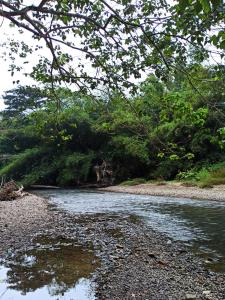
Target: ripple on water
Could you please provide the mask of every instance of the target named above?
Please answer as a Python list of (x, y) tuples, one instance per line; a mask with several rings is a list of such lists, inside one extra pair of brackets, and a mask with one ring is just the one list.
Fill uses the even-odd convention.
[(120, 193), (99, 192), (87, 190), (62, 189), (60, 190), (53, 190), (39, 191), (40, 196), (41, 195), (50, 197), (50, 202), (65, 210), (79, 214), (108, 213), (128, 213), (143, 218), (153, 228), (166, 234), (172, 239), (182, 241), (189, 244), (195, 252), (202, 254), (208, 258), (212, 257), (213, 263), (210, 262), (210, 267), (216, 270), (225, 271), (225, 202), (210, 201), (204, 200), (197, 200), (182, 198), (177, 198), (141, 195), (124, 194)]

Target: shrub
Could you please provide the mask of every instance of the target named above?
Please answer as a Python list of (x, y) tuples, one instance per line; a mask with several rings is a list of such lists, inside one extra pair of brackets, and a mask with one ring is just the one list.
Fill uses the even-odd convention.
[(38, 148), (34, 148), (32, 149), (28, 149), (21, 153), (17, 155), (14, 155), (11, 162), (10, 162), (0, 170), (0, 176), (4, 176), (6, 179), (10, 179), (21, 180), (24, 175), (25, 174), (29, 174), (33, 168), (35, 163), (35, 162), (39, 164), (42, 157), (45, 156), (46, 150), (47, 149)]
[[(202, 187), (213, 187), (211, 186), (216, 185), (225, 184), (225, 167), (222, 167), (214, 171), (208, 173), (208, 176), (200, 180), (200, 182), (199, 186)], [(214, 169), (216, 168), (215, 166)]]
[(87, 154), (83, 154), (76, 152), (67, 156), (63, 156), (61, 159), (61, 163), (60, 163), (62, 167), (61, 172), (59, 169), (59, 174), (57, 178), (57, 183), (60, 185), (73, 185), (78, 183), (81, 181), (86, 181), (91, 169), (93, 157), (94, 156), (92, 152), (91, 152)]
[(140, 184), (142, 184), (146, 183), (146, 180), (143, 178), (136, 178), (132, 179), (125, 181), (119, 184), (122, 186), (132, 186)]

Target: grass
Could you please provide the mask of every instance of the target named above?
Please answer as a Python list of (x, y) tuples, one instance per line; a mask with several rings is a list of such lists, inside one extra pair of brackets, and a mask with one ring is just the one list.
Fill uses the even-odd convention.
[(207, 169), (208, 168), (203, 168), (197, 172), (195, 174), (194, 178), (189, 180), (186, 180), (182, 183), (187, 186), (196, 185), (200, 187), (201, 188), (211, 188), (215, 185), (221, 185), (225, 184), (225, 161), (221, 163), (215, 164), (211, 166)]
[[(192, 171), (187, 172), (186, 178), (181, 179), (172, 181), (170, 182), (181, 182), (183, 186), (189, 187), (196, 186), (197, 186), (201, 188), (211, 188), (215, 185), (221, 185), (225, 184), (225, 161), (212, 165), (208, 167), (204, 167), (197, 171), (190, 170)], [(135, 178), (133, 179), (129, 179), (119, 184), (122, 186), (134, 186), (139, 184), (150, 183), (158, 185), (165, 185), (168, 183), (167, 182), (160, 179), (154, 180), (146, 180), (143, 178)]]
[(161, 186), (161, 185), (165, 185), (168, 183), (164, 180), (158, 179), (145, 180), (147, 179), (141, 178), (133, 178), (135, 179), (130, 179), (125, 181), (119, 184), (122, 186), (132, 186), (140, 184), (153, 184)]
[(143, 184), (147, 182), (146, 181), (144, 178), (136, 178), (128, 180), (122, 182), (122, 183), (119, 184), (122, 186), (134, 186), (139, 184)]
[(220, 169), (214, 170), (210, 172), (208, 172), (208, 175), (202, 179), (200, 179), (199, 186), (203, 188), (208, 187), (213, 187), (215, 185), (220, 185), (225, 184), (225, 167), (221, 167)]
[(221, 161), (223, 162), (216, 163), (212, 165), (206, 165), (200, 169), (192, 169), (185, 172), (180, 172), (177, 177), (178, 181), (184, 186), (197, 186), (203, 188), (210, 188), (214, 186), (215, 185), (221, 185), (225, 184), (225, 161)]

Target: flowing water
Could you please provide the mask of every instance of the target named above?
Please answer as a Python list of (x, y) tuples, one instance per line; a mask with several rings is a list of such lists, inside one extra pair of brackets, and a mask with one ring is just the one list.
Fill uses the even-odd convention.
[(204, 256), (211, 265), (211, 268), (218, 271), (225, 271), (225, 203), (213, 201), (199, 200), (166, 197), (124, 194), (103, 192), (63, 189), (59, 190), (54, 190), (38, 191), (39, 194), (49, 197), (50, 201), (63, 209), (78, 214), (109, 213), (123, 213), (135, 215), (145, 219), (147, 223), (155, 229), (167, 234), (172, 239), (182, 241), (191, 246), (194, 251)]

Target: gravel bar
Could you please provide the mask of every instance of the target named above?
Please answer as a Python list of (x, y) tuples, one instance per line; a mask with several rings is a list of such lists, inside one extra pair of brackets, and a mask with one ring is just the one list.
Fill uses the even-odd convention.
[(145, 195), (159, 196), (172, 197), (183, 198), (200, 199), (219, 201), (225, 201), (225, 185), (221, 185), (210, 188), (204, 188), (185, 186), (179, 183), (169, 183), (165, 184), (141, 184), (133, 186), (112, 186), (104, 188), (98, 190), (113, 192), (127, 193)]
[(30, 194), (20, 199), (9, 202), (0, 202), (0, 228), (1, 232), (0, 255), (3, 259), (9, 249), (21, 250), (31, 246), (33, 238), (38, 236), (59, 237), (69, 238), (86, 247), (92, 246), (96, 255), (99, 259), (101, 264), (93, 275), (93, 281), (96, 287), (96, 299), (103, 300), (130, 300), (134, 299), (143, 300), (184, 300), (203, 299), (220, 300), (225, 299), (225, 274), (211, 272), (205, 265), (203, 259), (195, 256), (182, 243), (174, 242), (164, 235), (152, 229), (135, 216), (123, 214), (112, 214), (76, 215), (64, 212), (51, 205), (44, 199)]

